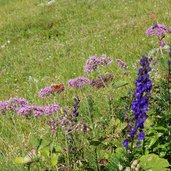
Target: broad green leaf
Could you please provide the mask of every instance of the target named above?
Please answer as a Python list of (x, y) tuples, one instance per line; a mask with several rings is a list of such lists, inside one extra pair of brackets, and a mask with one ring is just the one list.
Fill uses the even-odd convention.
[(41, 142), (41, 139), (39, 139), (35, 137), (31, 137), (30, 142), (30, 143), (32, 146), (33, 147), (37, 149)]
[(49, 146), (49, 145), (51, 142), (47, 140), (44, 139), (43, 138), (39, 147), (39, 149), (41, 149), (47, 146)]
[(140, 161), (140, 165), (144, 170), (148, 170), (151, 169), (153, 171), (167, 171), (167, 166), (168, 168), (169, 164), (167, 160), (162, 158), (159, 158), (159, 156), (154, 154), (147, 154), (149, 155), (144, 155), (139, 159)]
[(149, 148), (156, 143), (156, 142), (159, 138), (160, 137), (164, 134), (162, 133), (158, 133), (153, 137), (151, 138), (150, 143), (148, 147)]
[(56, 166), (58, 161), (58, 155), (54, 153), (53, 153), (51, 157), (51, 162), (52, 166)]
[(49, 148), (47, 147), (43, 147), (45, 148), (39, 149), (39, 151), (41, 154), (42, 155), (46, 158), (50, 157), (49, 156)]

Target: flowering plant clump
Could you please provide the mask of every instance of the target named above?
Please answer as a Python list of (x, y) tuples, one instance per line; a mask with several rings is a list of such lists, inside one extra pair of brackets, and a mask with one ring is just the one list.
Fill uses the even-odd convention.
[(75, 87), (78, 88), (82, 88), (84, 84), (91, 84), (91, 80), (87, 79), (89, 78), (83, 77), (77, 77), (77, 78), (69, 80), (68, 83), (69, 86), (73, 88)]
[(136, 88), (134, 100), (133, 100), (131, 109), (132, 111), (133, 116), (130, 120), (130, 124), (131, 123), (133, 124), (127, 126), (128, 130), (129, 133), (127, 139), (123, 142), (123, 146), (128, 147), (129, 142), (133, 141), (134, 137), (138, 134), (138, 138), (137, 145), (140, 145), (141, 142), (140, 141), (144, 139), (145, 135), (144, 130), (143, 132), (144, 124), (145, 120), (147, 119), (147, 115), (146, 113), (148, 109), (149, 103), (149, 95), (152, 88), (152, 84), (150, 79), (149, 78), (149, 74), (147, 73), (151, 71), (150, 64), (150, 60), (145, 56), (144, 55), (140, 61), (140, 65), (142, 66), (139, 70), (138, 74), (139, 76), (137, 80), (136, 81)]
[(24, 106), (29, 104), (27, 100), (23, 98), (20, 98), (17, 97), (13, 98), (8, 99), (10, 100), (5, 101), (1, 101), (0, 104), (0, 111), (5, 114), (5, 111), (11, 111), (15, 112), (16, 111), (20, 108)]
[(158, 38), (160, 47), (164, 47), (166, 44), (167, 43), (163, 40), (167, 32), (170, 33), (171, 33), (171, 27), (167, 28), (169, 27), (167, 27), (163, 24), (160, 24), (158, 23), (154, 25), (147, 29), (145, 33), (146, 33), (147, 36), (154, 36), (154, 35)]
[(38, 94), (38, 96), (42, 98), (47, 96), (53, 93), (53, 90), (51, 86), (47, 86), (49, 87), (46, 87), (40, 90)]
[(81, 122), (78, 122), (76, 118), (77, 118), (79, 114), (78, 112), (80, 100), (77, 96), (77, 98), (74, 98), (75, 104), (73, 105), (74, 109), (70, 113), (67, 109), (63, 109), (63, 110), (65, 114), (64, 114), (53, 120), (48, 122), (49, 125), (51, 129), (52, 133), (56, 132), (56, 130), (59, 126), (65, 133), (65, 134), (69, 134), (74, 131), (79, 131), (86, 132), (90, 129), (88, 127), (85, 123)]
[(96, 71), (99, 65), (100, 66), (104, 66), (108, 65), (113, 62), (112, 58), (107, 57), (104, 53), (101, 57), (93, 56), (89, 58), (86, 62), (84, 69), (85, 72), (88, 73), (93, 72), (91, 71)]
[(167, 27), (165, 25), (157, 23), (158, 24), (156, 24), (152, 26), (146, 30), (146, 34), (147, 36), (151, 36), (155, 35), (159, 38), (160, 38), (165, 35), (166, 31), (167, 31)]
[(28, 117), (29, 116), (32, 114), (35, 116), (41, 116), (45, 114), (45, 115), (49, 115), (48, 116), (53, 114), (54, 113), (59, 111), (60, 110), (60, 106), (57, 104), (55, 104), (51, 106), (33, 106), (27, 105), (22, 107), (18, 110), (18, 114), (21, 115)]

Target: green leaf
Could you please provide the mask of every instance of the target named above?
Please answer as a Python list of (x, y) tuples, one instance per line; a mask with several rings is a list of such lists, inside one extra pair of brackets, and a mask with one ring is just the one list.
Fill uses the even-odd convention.
[(56, 152), (57, 153), (61, 153), (63, 149), (62, 148), (61, 146), (56, 146), (54, 147)]
[(162, 133), (158, 133), (153, 137), (151, 138), (148, 148), (149, 148), (156, 143), (156, 141), (164, 134)]
[(16, 157), (14, 161), (15, 163), (20, 164), (24, 164), (25, 162), (24, 163), (24, 158), (22, 157)]
[(41, 149), (50, 145), (51, 142), (47, 140), (44, 139), (43, 138), (39, 147), (39, 149)]
[(52, 166), (56, 166), (58, 161), (58, 155), (54, 153), (53, 153), (51, 157), (51, 164)]
[(41, 140), (35, 137), (31, 137), (30, 142), (30, 143), (36, 150), (38, 148), (41, 142)]
[(115, 82), (112, 84), (113, 88), (118, 88), (128, 85), (128, 83), (127, 82), (119, 81), (117, 82)]
[(167, 171), (167, 167), (169, 166), (169, 162), (165, 159), (161, 158), (158, 157), (160, 156), (153, 154), (147, 154), (149, 155), (144, 155), (139, 159), (140, 161), (140, 165), (144, 170), (148, 170), (151, 169), (153, 171)]
[(96, 141), (95, 139), (94, 141), (90, 141), (90, 145), (97, 146), (101, 144), (101, 141), (96, 140), (98, 141)]
[(43, 157), (44, 156), (46, 158), (50, 157), (49, 156), (49, 148), (47, 147), (43, 147), (45, 148), (39, 149), (39, 151)]

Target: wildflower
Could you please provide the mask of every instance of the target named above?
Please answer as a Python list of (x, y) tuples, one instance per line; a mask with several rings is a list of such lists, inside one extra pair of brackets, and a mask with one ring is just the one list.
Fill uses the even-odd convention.
[(46, 107), (42, 106), (32, 106), (32, 111), (34, 116), (41, 116), (45, 114), (46, 112), (45, 108), (47, 107), (45, 106)]
[(75, 87), (78, 88), (82, 88), (84, 84), (87, 84), (85, 83), (90, 84), (91, 82), (88, 78), (84, 77), (77, 77), (77, 78), (69, 80), (68, 83), (69, 86), (73, 88)]
[(119, 67), (120, 65), (120, 68), (125, 69), (129, 68), (128, 67), (128, 66), (125, 62), (120, 59), (116, 59), (116, 61)]
[(52, 92), (53, 94), (53, 88), (52, 90), (51, 86), (47, 87), (46, 87), (40, 90), (38, 94), (38, 96), (42, 98), (47, 96), (51, 94)]
[(47, 115), (52, 115), (54, 113), (59, 111), (60, 110), (60, 106), (57, 104), (55, 104), (51, 106), (45, 106), (44, 109), (44, 113)]
[(65, 133), (66, 134), (70, 134), (71, 136), (71, 132), (75, 131), (79, 131), (86, 132), (89, 130), (88, 126), (83, 122), (79, 122), (78, 123), (77, 118), (79, 114), (78, 110), (80, 101), (81, 100), (77, 97), (78, 98), (74, 98), (75, 104), (73, 105), (74, 109), (70, 113), (67, 109), (63, 109), (63, 110), (65, 114), (62, 115), (53, 120), (48, 122), (49, 127), (50, 126), (52, 133), (55, 133), (56, 130), (59, 126)]
[(124, 147), (128, 147), (129, 142), (133, 140), (135, 136), (138, 136), (138, 140), (137, 144), (139, 147), (141, 141), (144, 139), (145, 135), (144, 130), (143, 132), (144, 124), (145, 120), (147, 119), (147, 115), (146, 113), (148, 109), (149, 101), (149, 95), (152, 88), (152, 84), (150, 79), (149, 78), (149, 74), (147, 73), (151, 71), (151, 69), (149, 65), (150, 60), (146, 57), (144, 55), (140, 61), (140, 66), (141, 64), (142, 68), (140, 68), (138, 74), (139, 76), (137, 80), (136, 81), (136, 88), (134, 100), (133, 100), (131, 109), (132, 111), (133, 116), (130, 120), (130, 123), (132, 123), (132, 126), (128, 126), (132, 129), (129, 129), (129, 133), (127, 138), (123, 143)]
[(167, 27), (165, 25), (157, 23), (158, 24), (156, 24), (153, 26), (152, 26), (146, 30), (146, 34), (147, 36), (151, 36), (155, 35), (159, 38), (161, 39), (161, 36), (162, 38), (165, 34), (167, 30)]
[(91, 71), (96, 71), (99, 65), (100, 66), (104, 66), (108, 65), (113, 62), (112, 58), (108, 58), (104, 53), (101, 57), (93, 56), (89, 58), (86, 62), (84, 69), (85, 72), (88, 73), (93, 72)]
[(33, 106), (27, 105), (22, 107), (18, 110), (18, 114), (21, 115), (28, 117), (29, 116), (33, 114), (35, 116), (41, 116), (45, 114), (48, 115), (48, 116), (53, 114), (54, 113), (59, 111), (60, 110), (60, 106), (57, 104), (55, 104), (51, 106)]
[(11, 111), (15, 112), (16, 111), (20, 108), (26, 105), (28, 105), (28, 101), (26, 99), (22, 98), (14, 97), (16, 98), (10, 98), (9, 100), (0, 102), (0, 110), (4, 113), (6, 111)]
[(27, 105), (22, 107), (18, 110), (18, 114), (21, 115), (28, 117), (30, 115), (31, 115), (32, 110), (32, 106)]
[(80, 99), (78, 97), (76, 98), (74, 98), (75, 104), (73, 105), (74, 109), (73, 111), (72, 109), (72, 113), (73, 113), (75, 117), (78, 117), (79, 113), (78, 110), (80, 106), (79, 107)]
[(166, 42), (162, 40), (160, 42), (160, 46), (163, 47), (166, 45)]
[(99, 59), (100, 59), (100, 65), (105, 66), (111, 64), (113, 62), (112, 58), (108, 58), (104, 53)]

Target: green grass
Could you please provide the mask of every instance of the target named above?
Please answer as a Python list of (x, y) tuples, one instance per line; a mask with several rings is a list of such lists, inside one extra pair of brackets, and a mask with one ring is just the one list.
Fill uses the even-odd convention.
[[(148, 51), (155, 47), (156, 38), (147, 38), (145, 35), (145, 30), (152, 25), (155, 21), (151, 19), (152, 12), (156, 14), (158, 22), (171, 26), (170, 20), (171, 14), (170, 12), (171, 4), (169, 0), (156, 1), (142, 0), (69, 0), (58, 0), (51, 6), (40, 7), (39, 4), (46, 1), (36, 0), (29, 0), (25, 1), (19, 0), (0, 0), (0, 46), (4, 45), (9, 40), (4, 48), (0, 48), (0, 100), (6, 100), (15, 96), (27, 98), (31, 104), (41, 105), (47, 102), (37, 97), (37, 93), (40, 89), (53, 83), (64, 83), (66, 88), (66, 92), (62, 94), (55, 100), (63, 106), (68, 106), (72, 104), (72, 97), (78, 95), (82, 97), (81, 102), (81, 112), (86, 115), (86, 97), (83, 95), (88, 93), (86, 87), (83, 91), (71, 90), (67, 87), (67, 81), (72, 78), (79, 76), (86, 75), (83, 70), (84, 65), (87, 58), (95, 54), (99, 55), (106, 54), (114, 59), (120, 58), (128, 64), (129, 68), (129, 76), (123, 76), (124, 71), (118, 68), (115, 62), (108, 68), (103, 69), (104, 72), (112, 72), (115, 76), (117, 80), (124, 80), (130, 84), (121, 90), (125, 91), (106, 89), (91, 92), (99, 108), (99, 115), (103, 116), (107, 102), (106, 95), (113, 93), (114, 98), (122, 96), (124, 91), (125, 95), (129, 89), (134, 87), (134, 81), (136, 78), (137, 70), (132, 67), (133, 64), (137, 63), (141, 56), (148, 53)], [(0, 170), (20, 170), (21, 168), (12, 164), (12, 160), (16, 157), (25, 154), (29, 146), (29, 139), (32, 134), (46, 133), (47, 126), (42, 128), (43, 119), (33, 120), (30, 122), (23, 119), (14, 119), (15, 123), (11, 125), (11, 120), (1, 116), (0, 125), (1, 129), (0, 148)], [(48, 103), (53, 103), (53, 99), (48, 98)]]

